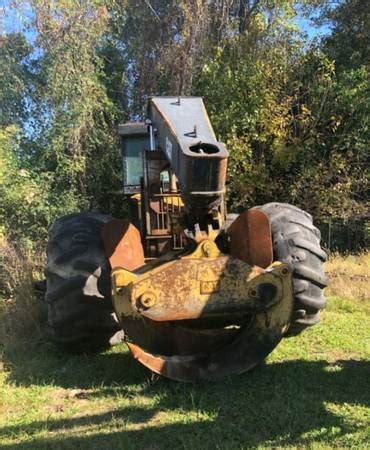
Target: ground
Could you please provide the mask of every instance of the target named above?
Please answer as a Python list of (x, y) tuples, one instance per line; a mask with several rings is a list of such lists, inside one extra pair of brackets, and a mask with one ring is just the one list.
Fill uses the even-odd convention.
[[(370, 344), (369, 340), (370, 320), (370, 302), (365, 298), (368, 291), (352, 298), (350, 289), (346, 290), (347, 299), (336, 295), (334, 278), (334, 290), (329, 291), (328, 308), (323, 312), (321, 324), (296, 337), (284, 339), (263, 365), (248, 373), (214, 382), (185, 384), (162, 379), (152, 374), (133, 360), (122, 345), (107, 352), (96, 355), (73, 356), (60, 353), (39, 334), (27, 339), (19, 339), (3, 348), (0, 372), (0, 448), (33, 450), (44, 449), (197, 449), (296, 448), (369, 448), (370, 436)], [(364, 266), (356, 276), (366, 273)]]

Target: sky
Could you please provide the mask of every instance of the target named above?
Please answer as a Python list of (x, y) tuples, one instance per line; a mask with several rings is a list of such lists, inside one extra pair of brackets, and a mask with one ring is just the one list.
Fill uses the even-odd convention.
[(32, 19), (33, 17), (33, 12), (30, 7), (16, 8), (12, 5), (13, 0), (0, 0), (0, 30), (1, 34), (7, 33), (19, 32), (24, 31), (27, 38), (31, 43), (35, 40), (36, 35), (34, 30), (29, 30), (25, 29)]
[(296, 21), (300, 28), (303, 32), (307, 33), (309, 39), (313, 39), (319, 36), (323, 36), (329, 34), (330, 32), (330, 27), (326, 25), (320, 26), (320, 27), (313, 25), (311, 21), (301, 16), (298, 16), (296, 20)]
[[(16, 8), (12, 6), (13, 0), (0, 0), (0, 34), (4, 33), (21, 32), (25, 25), (29, 24), (33, 17), (33, 12), (30, 7), (24, 6), (21, 8)], [(327, 26), (318, 27), (313, 25), (311, 21), (301, 15), (297, 15), (296, 22), (304, 33), (305, 32), (310, 40), (329, 33), (331, 29)], [(26, 30), (25, 34), (28, 40), (33, 43), (36, 37), (36, 34), (34, 30)]]

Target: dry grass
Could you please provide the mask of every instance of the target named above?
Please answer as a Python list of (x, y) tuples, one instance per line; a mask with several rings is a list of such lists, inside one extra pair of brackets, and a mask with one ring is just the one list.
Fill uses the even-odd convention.
[(348, 255), (344, 256), (337, 254), (333, 254), (326, 263), (325, 268), (327, 274), (329, 278), (329, 285), (326, 291), (326, 296), (338, 296), (350, 299), (356, 299), (361, 300), (370, 299), (370, 251), (366, 251), (359, 255)]
[(4, 344), (8, 343), (14, 339), (27, 336), (35, 332), (40, 333), (44, 315), (44, 308), (40, 297), (34, 287), (35, 280), (39, 279), (41, 275), (40, 269), (43, 265), (43, 259), (41, 255), (37, 257), (21, 252), (13, 245), (4, 239), (0, 240), (0, 343)]

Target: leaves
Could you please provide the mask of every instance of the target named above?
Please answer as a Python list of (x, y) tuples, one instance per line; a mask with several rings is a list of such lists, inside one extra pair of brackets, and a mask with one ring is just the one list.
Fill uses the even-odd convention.
[(230, 209), (241, 210), (253, 205), (275, 200), (293, 203), (311, 212), (317, 219), (338, 218), (345, 220), (365, 216), (368, 196), (368, 155), (370, 102), (368, 46), (369, 14), (357, 0), (347, 0), (332, 8), (327, 1), (305, 1), (305, 7), (313, 9), (322, 21), (332, 25), (332, 33), (315, 44), (307, 45), (294, 21), (296, 10), (302, 3), (291, 0), (195, 1), (87, 0), (31, 0), (30, 28), (35, 37), (30, 43), (22, 33), (0, 37), (0, 45), (3, 73), (0, 83), (1, 167), (1, 231), (16, 236), (26, 236), (30, 242), (45, 238), (47, 227), (58, 215), (81, 209), (97, 209), (121, 215), (125, 213), (122, 196), (118, 194), (121, 183), (121, 164), (116, 129), (118, 122), (145, 117), (147, 95), (203, 95), (217, 136), (226, 143), (229, 153), (228, 201)]

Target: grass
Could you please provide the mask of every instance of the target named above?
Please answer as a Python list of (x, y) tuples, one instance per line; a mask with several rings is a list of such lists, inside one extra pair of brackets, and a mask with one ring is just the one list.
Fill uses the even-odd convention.
[(327, 289), (327, 295), (338, 295), (349, 298), (364, 300), (369, 299), (370, 267), (370, 252), (365, 252), (359, 255), (349, 255), (343, 256), (336, 254), (332, 255), (326, 264), (326, 271), (331, 283)]
[[(338, 256), (329, 262), (329, 275), (333, 280), (327, 309), (323, 312), (321, 324), (296, 337), (283, 340), (263, 365), (244, 375), (230, 377), (215, 383), (182, 384), (166, 380), (153, 375), (130, 357), (123, 345), (97, 355), (66, 355), (57, 351), (37, 333), (27, 340), (23, 337), (2, 347), (0, 378), (0, 448), (32, 450), (45, 449), (193, 449), (300, 448), (369, 448), (370, 436), (370, 347), (369, 336), (370, 324), (369, 279), (369, 253), (343, 263), (343, 258)], [(331, 276), (340, 270), (347, 279), (345, 295), (338, 295), (344, 281)], [(360, 293), (353, 275), (364, 277)]]

